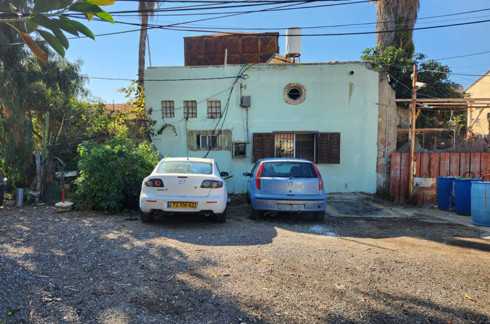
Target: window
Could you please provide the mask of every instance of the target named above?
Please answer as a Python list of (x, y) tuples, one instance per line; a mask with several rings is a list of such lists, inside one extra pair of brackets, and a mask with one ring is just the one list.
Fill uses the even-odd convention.
[(289, 89), (287, 93), (288, 97), (293, 100), (297, 100), (301, 97), (302, 93), (300, 89), (295, 87)]
[(184, 118), (197, 118), (197, 102), (195, 101), (184, 101)]
[(176, 173), (197, 174), (212, 174), (212, 164), (207, 162), (185, 161), (164, 161), (159, 164), (158, 169), (158, 173), (166, 174), (169, 173)]
[(207, 118), (220, 118), (221, 116), (221, 102), (218, 100), (210, 100), (208, 101), (207, 102)]
[(302, 103), (306, 98), (306, 90), (304, 86), (298, 83), (290, 83), (285, 86), (285, 87), (283, 91), (283, 98), (285, 102), (292, 105), (296, 105)]
[(298, 158), (306, 159), (314, 162), (315, 152), (315, 134), (294, 134), (288, 133), (284, 134), (276, 133), (275, 136), (275, 157)]
[(197, 135), (197, 145), (198, 149), (209, 149), (218, 148), (218, 136), (216, 135)]
[(218, 132), (214, 130), (187, 130), (187, 149), (190, 151), (195, 151), (206, 150), (210, 148), (210, 146), (213, 150), (226, 151), (230, 151), (232, 154), (233, 147), (231, 130), (224, 129)]
[(171, 118), (175, 117), (174, 108), (174, 101), (167, 100), (163, 100), (161, 103), (162, 107), (162, 118)]
[(253, 133), (253, 146), (252, 148), (254, 161), (263, 158), (281, 157), (298, 158), (306, 159), (318, 163), (340, 164), (340, 133), (285, 133)]
[(235, 142), (234, 144), (233, 142), (233, 157), (237, 157), (235, 158), (242, 157), (246, 157), (246, 143), (239, 142)]

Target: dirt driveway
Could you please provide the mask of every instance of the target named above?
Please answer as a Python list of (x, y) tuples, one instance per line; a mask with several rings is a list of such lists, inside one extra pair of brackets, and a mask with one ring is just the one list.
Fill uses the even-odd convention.
[(367, 202), (349, 204), (331, 201), (325, 222), (317, 223), (286, 215), (255, 221), (248, 219), (246, 205), (231, 205), (227, 224), (218, 224), (196, 216), (184, 219), (165, 218), (148, 225), (127, 219), (132, 214), (110, 215), (82, 212), (56, 213), (52, 207), (0, 208), (0, 323), (365, 323), (490, 323), (490, 242), (480, 238), (480, 232), (476, 229), (443, 222), (426, 215), (422, 209), (408, 217), (377, 208), (370, 208)]

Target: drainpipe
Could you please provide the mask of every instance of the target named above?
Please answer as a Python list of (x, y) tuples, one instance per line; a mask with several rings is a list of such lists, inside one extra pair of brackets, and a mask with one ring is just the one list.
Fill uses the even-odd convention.
[(389, 191), (389, 184), (387, 171), (387, 167), (388, 163), (387, 160), (388, 144), (387, 146), (388, 140), (387, 142), (388, 136), (388, 104), (385, 104), (385, 143), (384, 162), (384, 174), (385, 190)]

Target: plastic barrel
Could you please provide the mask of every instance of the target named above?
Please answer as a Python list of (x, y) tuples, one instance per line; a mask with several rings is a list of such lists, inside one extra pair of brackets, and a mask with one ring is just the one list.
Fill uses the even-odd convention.
[(472, 222), (477, 225), (490, 226), (490, 182), (485, 181), (483, 182), (477, 182), (472, 184), (471, 191), (471, 206)]
[(437, 178), (437, 194), (438, 208), (441, 210), (449, 210), (453, 209), (454, 205), (454, 177), (441, 177), (441, 176)]
[(471, 190), (472, 184), (482, 180), (481, 178), (468, 179), (464, 178), (459, 178), (461, 179), (456, 178), (454, 185), (454, 200), (456, 212), (461, 215), (471, 215)]

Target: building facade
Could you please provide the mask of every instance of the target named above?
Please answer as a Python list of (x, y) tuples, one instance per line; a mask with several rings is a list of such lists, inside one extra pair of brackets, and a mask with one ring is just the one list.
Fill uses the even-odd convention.
[(393, 92), (386, 79), (363, 63), (355, 62), (340, 63), (223, 65), (217, 66), (153, 67), (147, 69), (145, 75), (145, 97), (147, 110), (155, 121), (157, 134), (152, 138), (156, 147), (163, 155), (174, 156), (207, 157), (216, 159), (222, 171), (226, 171), (234, 176), (227, 180), (229, 191), (235, 193), (245, 192), (247, 179), (241, 174), (250, 170), (257, 159), (264, 157), (288, 157), (305, 158), (316, 162), (323, 176), (326, 192), (363, 192), (372, 193), (384, 186), (389, 175), (387, 163), (396, 143), (396, 109)]
[[(490, 134), (490, 108), (469, 108), (468, 111), (468, 122), (467, 126), (471, 128), (472, 134), (477, 135), (485, 135)], [(465, 91), (469, 96), (471, 98), (490, 98), (490, 69), (482, 76), (467, 88)]]

